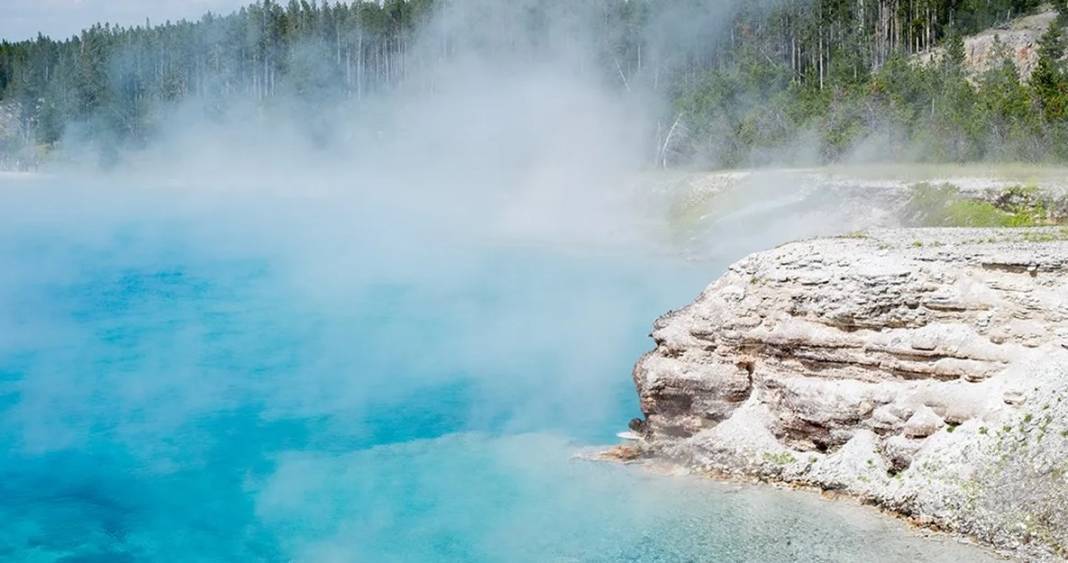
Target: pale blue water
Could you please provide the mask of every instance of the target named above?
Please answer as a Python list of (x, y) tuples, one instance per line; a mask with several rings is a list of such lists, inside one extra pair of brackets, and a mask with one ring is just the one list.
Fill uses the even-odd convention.
[(326, 210), (281, 214), (272, 204), (244, 213), (151, 197), (113, 206), (98, 206), (90, 193), (38, 198), (20, 191), (4, 195), (4, 222), (0, 232), (0, 406), (0, 559), (14, 561), (739, 561), (955, 560), (972, 552), (911, 536), (903, 527), (859, 508), (823, 502), (805, 495), (721, 485), (571, 459), (585, 445), (609, 443), (638, 411), (630, 378), (631, 363), (651, 345), (646, 336), (654, 317), (691, 299), (724, 264), (651, 257), (647, 252), (506, 244), (497, 240), (468, 240), (375, 222), (370, 215), (344, 221)]

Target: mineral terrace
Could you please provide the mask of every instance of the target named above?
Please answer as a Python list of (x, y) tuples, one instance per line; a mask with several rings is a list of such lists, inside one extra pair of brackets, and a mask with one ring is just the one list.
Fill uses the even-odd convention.
[(877, 231), (841, 238), (797, 242), (751, 256), (735, 264), (690, 306), (659, 318), (652, 334), (657, 347), (638, 362), (633, 373), (645, 417), (631, 423), (641, 438), (631, 451), (636, 456), (677, 462), (698, 471), (820, 487), (854, 495), (926, 525), (965, 534), (1013, 554), (1031, 558), (1068, 557), (1068, 231), (1060, 228), (1026, 229), (918, 229)]

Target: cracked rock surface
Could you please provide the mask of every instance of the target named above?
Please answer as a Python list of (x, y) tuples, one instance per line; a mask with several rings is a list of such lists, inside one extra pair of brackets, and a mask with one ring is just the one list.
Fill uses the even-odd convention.
[(842, 490), (929, 525), (971, 535), (988, 544), (1030, 558), (1056, 558), (1068, 555), (1068, 231), (1053, 228), (1015, 230), (947, 229), (884, 230), (851, 237), (796, 242), (742, 259), (687, 307), (658, 318), (652, 334), (657, 347), (639, 360), (633, 373), (645, 418), (632, 424), (642, 436), (642, 455), (674, 460), (695, 469)]

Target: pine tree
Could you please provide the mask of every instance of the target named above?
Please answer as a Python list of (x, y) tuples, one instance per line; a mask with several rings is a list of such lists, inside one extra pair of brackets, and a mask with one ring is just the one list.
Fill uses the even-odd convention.
[(991, 135), (988, 141), (990, 155), (999, 158), (1011, 158), (1017, 154), (1026, 154), (1037, 155), (1043, 152), (1041, 146), (1034, 144), (1034, 140), (1040, 138), (1040, 120), (1035, 118), (1030, 93), (1021, 80), (1011, 50), (996, 35), (992, 58), (997, 62), (980, 77), (980, 99)]
[(1058, 15), (1058, 22), (1062, 27), (1068, 24), (1068, 0), (1052, 0), (1052, 4)]
[(945, 43), (945, 52), (943, 64), (946, 69), (951, 72), (960, 72), (966, 59), (966, 50), (963, 36), (958, 32), (956, 28), (952, 28), (947, 37)]
[(1065, 46), (1062, 28), (1054, 21), (1040, 40), (1038, 61), (1030, 80), (1031, 86), (1040, 105), (1048, 120), (1056, 122), (1064, 120), (1068, 115), (1068, 83), (1061, 59), (1065, 51)]

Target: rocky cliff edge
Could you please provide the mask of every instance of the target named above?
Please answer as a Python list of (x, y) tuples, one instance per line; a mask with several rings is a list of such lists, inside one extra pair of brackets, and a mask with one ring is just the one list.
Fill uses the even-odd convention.
[(641, 438), (627, 455), (676, 461), (698, 471), (820, 487), (852, 494), (926, 525), (965, 534), (1007, 551), (1037, 558), (1068, 557), (1068, 230), (1057, 228), (1024, 229), (918, 229), (877, 231), (848, 237), (797, 242), (751, 256), (735, 264), (691, 305), (657, 319), (652, 335), (657, 347), (639, 360), (633, 373), (644, 417), (631, 423)]

